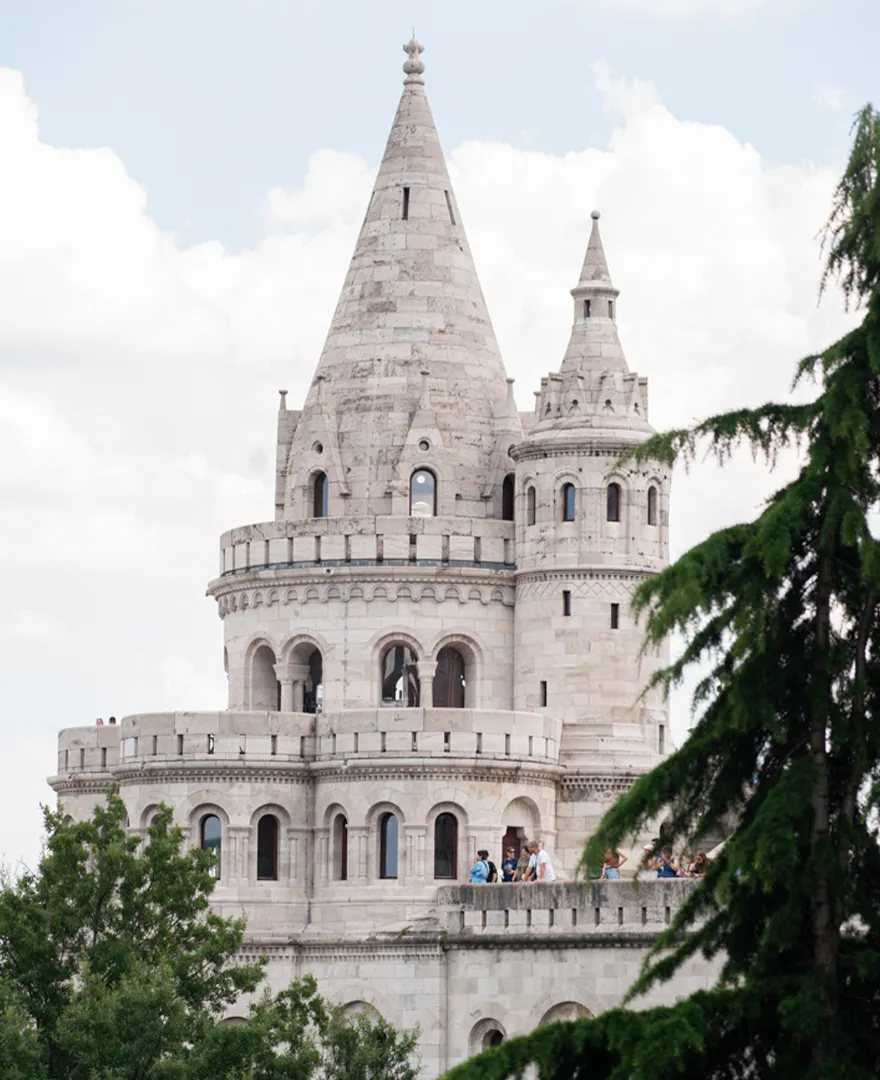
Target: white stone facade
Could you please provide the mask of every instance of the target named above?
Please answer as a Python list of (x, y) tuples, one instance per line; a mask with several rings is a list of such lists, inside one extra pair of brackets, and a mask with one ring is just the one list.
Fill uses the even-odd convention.
[[(665, 702), (643, 688), (665, 655), (643, 652), (643, 635), (629, 610), (633, 589), (667, 562), (669, 477), (665, 469), (618, 463), (626, 450), (649, 436), (646, 380), (628, 372), (616, 329), (616, 298), (595, 221), (574, 299), (573, 333), (560, 370), (542, 379), (533, 417), (516, 411), (423, 88), (420, 47), (410, 42), (403, 95), (316, 375), (302, 412), (279, 408), (275, 520), (233, 529), (221, 538), (220, 574), (208, 585), (224, 624), (230, 707), (226, 712), (133, 715), (113, 727), (67, 729), (60, 734), (58, 772), (50, 781), (72, 818), (87, 815), (111, 782), (118, 784), (133, 832), (144, 832), (158, 803), (168, 803), (194, 843), (219, 848), (218, 910), (248, 917), (248, 949), (269, 955), (273, 987), (312, 971), (330, 996), (351, 1007), (367, 1003), (401, 1026), (420, 1024), (425, 1077), (432, 1077), (491, 1042), (557, 1017), (599, 1011), (620, 1002), (650, 941), (681, 900), (678, 883), (462, 887), (477, 849), (486, 847), (500, 867), (504, 837), (543, 839), (563, 880), (574, 879), (584, 840), (613, 798), (662, 757), (668, 741)], [(696, 962), (668, 996), (707, 985), (713, 973)]]

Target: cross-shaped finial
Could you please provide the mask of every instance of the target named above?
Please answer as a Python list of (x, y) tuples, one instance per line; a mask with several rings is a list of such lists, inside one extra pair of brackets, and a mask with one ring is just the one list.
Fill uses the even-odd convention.
[(403, 70), (408, 77), (423, 75), (425, 68), (423, 63), (420, 59), (420, 55), (424, 50), (424, 46), (416, 40), (414, 36), (403, 48), (408, 57), (403, 66)]

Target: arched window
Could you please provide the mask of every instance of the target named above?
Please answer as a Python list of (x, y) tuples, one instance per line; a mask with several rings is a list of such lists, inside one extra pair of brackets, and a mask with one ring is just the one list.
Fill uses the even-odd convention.
[(576, 503), (576, 492), (573, 483), (565, 483), (562, 488), (562, 520), (566, 522), (573, 522), (575, 519)]
[(328, 484), (326, 474), (322, 472), (318, 472), (314, 476), (312, 484), (313, 506), (312, 513), (314, 518), (323, 518), (328, 516), (329, 502)]
[(420, 686), (417, 669), (418, 658), (408, 646), (397, 644), (389, 647), (383, 654), (381, 666), (382, 706), (418, 707), (420, 703)]
[(465, 673), (465, 662), (462, 654), (456, 649), (448, 646), (441, 649), (437, 656), (437, 666), (433, 684), (433, 707), (438, 708), (465, 708), (465, 688), (466, 684)]
[(348, 825), (346, 816), (340, 812), (334, 817), (332, 834), (333, 854), (333, 876), (335, 880), (347, 881), (348, 840)]
[(383, 879), (396, 879), (398, 875), (398, 836), (399, 830), (397, 817), (392, 813), (383, 813), (379, 820), (379, 876)]
[(527, 525), (534, 525), (536, 521), (536, 490), (534, 486), (530, 486), (527, 490), (526, 496), (527, 502), (527, 512), (526, 519)]
[(618, 483), (614, 482), (607, 487), (606, 504), (606, 517), (609, 522), (619, 522), (621, 509), (621, 488)]
[(458, 821), (455, 815), (444, 811), (436, 818), (434, 828), (434, 879), (455, 879), (457, 875), (457, 853)]
[(280, 685), (275, 672), (276, 657), (271, 647), (263, 643), (254, 652), (251, 664), (251, 696), (250, 709), (255, 710), (280, 710)]
[(502, 519), (508, 521), (514, 521), (514, 509), (515, 481), (514, 474), (507, 474), (504, 479), (502, 487)]
[(485, 1034), (482, 1041), (483, 1050), (500, 1046), (504, 1041), (504, 1035), (499, 1029), (493, 1029)]
[(271, 814), (266, 814), (260, 818), (257, 828), (257, 880), (278, 880), (278, 849), (279, 827), (277, 818)]
[(410, 487), (410, 515), (416, 517), (431, 517), (436, 516), (436, 478), (430, 470), (422, 468), (412, 473)]
[(653, 526), (657, 524), (657, 489), (654, 485), (648, 488), (647, 499), (647, 524)]
[(222, 826), (219, 817), (213, 814), (208, 814), (203, 817), (200, 824), (200, 845), (203, 850), (213, 852), (215, 859), (213, 868), (214, 878), (219, 879), (221, 875), (221, 848)]

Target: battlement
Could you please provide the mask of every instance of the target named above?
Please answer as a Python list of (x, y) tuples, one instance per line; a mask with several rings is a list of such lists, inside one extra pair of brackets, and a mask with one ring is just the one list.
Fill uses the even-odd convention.
[(180, 763), (207, 765), (225, 763), (283, 765), (359, 760), (426, 759), (510, 762), (515, 765), (557, 763), (562, 722), (553, 717), (537, 713), (458, 709), (389, 709), (379, 708), (315, 714), (250, 711), (149, 713), (125, 716), (117, 726), (66, 728), (59, 733), (58, 776), (104, 775), (109, 784), (115, 771)]
[(220, 576), (259, 570), (342, 565), (387, 565), (476, 566), (488, 569), (514, 569), (514, 522), (495, 519), (460, 518), (447, 516), (406, 518), (387, 516), (368, 517), (313, 518), (295, 521), (285, 520), (253, 524), (232, 529), (221, 536)]

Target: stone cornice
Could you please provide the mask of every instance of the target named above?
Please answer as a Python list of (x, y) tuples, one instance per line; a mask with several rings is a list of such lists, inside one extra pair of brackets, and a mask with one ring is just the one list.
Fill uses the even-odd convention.
[(592, 568), (549, 568), (545, 570), (525, 569), (516, 572), (517, 585), (550, 581), (594, 581), (645, 580), (656, 576), (659, 570), (641, 569), (626, 567), (607, 566)]
[(645, 435), (635, 438), (630, 442), (623, 442), (618, 438), (605, 440), (597, 439), (594, 432), (588, 434), (560, 436), (557, 429), (550, 427), (546, 433), (546, 442), (542, 438), (543, 432), (531, 430), (526, 439), (512, 450), (511, 456), (516, 462), (542, 459), (552, 457), (570, 456), (573, 452), (583, 456), (610, 458), (616, 460), (645, 441)]
[(228, 572), (210, 581), (206, 590), (207, 595), (218, 598), (231, 592), (249, 588), (268, 589), (286, 587), (367, 583), (371, 585), (394, 584), (458, 585), (465, 581), (468, 585), (488, 587), (506, 583), (512, 584), (515, 568), (514, 564), (494, 564), (448, 561), (413, 563), (404, 560), (373, 562), (364, 560), (356, 563), (334, 561), (303, 565), (273, 565)]
[(113, 768), (111, 772), (114, 782), (151, 784), (167, 782), (218, 781), (225, 782), (242, 780), (305, 785), (312, 780), (308, 762), (280, 762), (276, 765), (265, 762), (252, 764), (238, 763), (207, 765), (203, 762), (182, 763), (175, 767), (167, 766), (142, 768), (128, 765)]
[(468, 767), (459, 762), (451, 761), (446, 765), (435, 757), (422, 762), (417, 759), (409, 759), (397, 766), (373, 761), (361, 765), (348, 758), (349, 764), (341, 767), (336, 763), (328, 763), (322, 770), (319, 764), (314, 771), (315, 779), (341, 781), (424, 779), (475, 781), (489, 781), (527, 778), (528, 782), (549, 786), (556, 786), (564, 772), (564, 767), (547, 763), (529, 764), (521, 759), (506, 766), (499, 761), (493, 765), (475, 765)]

